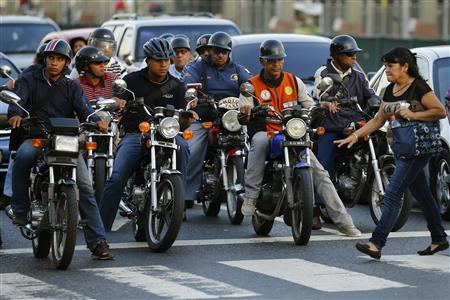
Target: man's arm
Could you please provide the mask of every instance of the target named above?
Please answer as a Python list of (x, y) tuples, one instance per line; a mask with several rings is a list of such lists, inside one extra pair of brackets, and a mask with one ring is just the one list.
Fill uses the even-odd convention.
[(184, 84), (193, 83), (199, 83), (201, 75), (200, 68), (201, 61), (200, 61), (193, 64), (189, 65), (185, 72), (182, 74), (182, 78), (180, 79)]
[[(14, 88), (12, 91), (13, 92), (18, 95), (21, 99), (19, 103), (22, 107), (26, 108), (27, 106), (28, 100), (29, 102), (30, 88), (28, 82), (22, 77), (18, 77), (20, 78), (16, 80)], [(21, 116), (21, 117), (25, 116), (25, 112), (21, 109), (15, 105), (9, 105), (8, 110), (8, 119), (15, 116)]]
[[(73, 96), (72, 101), (75, 112), (81, 122), (84, 122), (88, 116), (89, 115), (94, 112), (93, 108), (88, 104), (89, 102), (84, 95), (83, 91), (79, 84), (74, 81), (71, 81), (70, 83), (73, 92)], [(100, 119), (97, 115), (92, 115), (94, 116), (91, 116), (89, 121), (97, 122), (101, 120)]]
[(305, 85), (301, 79), (297, 77), (296, 78), (298, 89), (298, 101), (301, 106), (305, 108), (308, 108), (316, 105), (314, 101), (308, 93)]

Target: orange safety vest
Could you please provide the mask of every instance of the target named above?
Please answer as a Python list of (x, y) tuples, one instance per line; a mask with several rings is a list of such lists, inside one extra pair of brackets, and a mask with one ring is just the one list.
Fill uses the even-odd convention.
[[(267, 86), (259, 75), (253, 77), (249, 79), (249, 80), (254, 87), (255, 92), (255, 96), (259, 99), (261, 105), (266, 104), (276, 111), (280, 113), (285, 109), (297, 105), (298, 101), (298, 97), (297, 84), (295, 75), (287, 72), (283, 72), (284, 75), (283, 80), (279, 86), (275, 87), (271, 87)], [(279, 124), (268, 121), (266, 121), (266, 131), (276, 131), (281, 130), (281, 125)]]

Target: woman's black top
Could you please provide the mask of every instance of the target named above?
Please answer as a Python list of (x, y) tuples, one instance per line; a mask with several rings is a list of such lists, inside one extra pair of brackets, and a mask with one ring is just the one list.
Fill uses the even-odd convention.
[(409, 102), (411, 106), (409, 108), (412, 112), (425, 110), (421, 104), (421, 100), (424, 95), (432, 90), (426, 82), (425, 80), (421, 79), (415, 79), (408, 88), (403, 94), (397, 97), (393, 95), (393, 91), (394, 83), (390, 83), (386, 88), (385, 93), (383, 99), (384, 102), (392, 102), (405, 101)]

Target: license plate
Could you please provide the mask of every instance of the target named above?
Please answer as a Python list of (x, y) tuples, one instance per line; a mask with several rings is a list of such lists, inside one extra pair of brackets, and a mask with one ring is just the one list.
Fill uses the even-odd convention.
[(294, 146), (299, 147), (311, 147), (311, 143), (310, 142), (300, 141), (283, 141), (282, 144), (284, 146), (290, 147)]

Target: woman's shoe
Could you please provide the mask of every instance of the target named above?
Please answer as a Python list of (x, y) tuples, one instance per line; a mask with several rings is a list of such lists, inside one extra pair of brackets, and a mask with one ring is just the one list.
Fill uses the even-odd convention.
[(447, 240), (446, 242), (439, 244), (438, 245), (434, 250), (431, 250), (431, 246), (428, 246), (425, 250), (417, 251), (418, 254), (422, 256), (432, 255), (440, 251), (441, 251), (445, 250), (449, 248), (449, 243)]
[(381, 251), (379, 250), (371, 250), (368, 244), (358, 243), (357, 242), (356, 247), (360, 252), (361, 252), (368, 255), (373, 258), (376, 259), (380, 259), (381, 255)]

